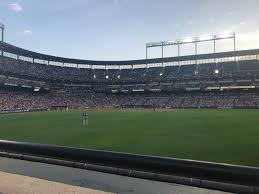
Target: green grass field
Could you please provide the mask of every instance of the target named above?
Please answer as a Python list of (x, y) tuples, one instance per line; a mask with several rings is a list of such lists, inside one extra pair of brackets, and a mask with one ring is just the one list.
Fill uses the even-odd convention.
[(165, 156), (188, 159), (200, 160), (254, 166), (259, 166), (259, 111), (255, 110), (181, 110), (173, 112), (90, 112), (89, 118), (90, 124), (86, 129), (82, 125), (82, 116), (80, 112), (52, 112), (32, 113), (9, 115), (0, 115), (0, 139), (49, 144), (53, 144), (76, 147), (90, 148), (125, 152), (143, 154)]

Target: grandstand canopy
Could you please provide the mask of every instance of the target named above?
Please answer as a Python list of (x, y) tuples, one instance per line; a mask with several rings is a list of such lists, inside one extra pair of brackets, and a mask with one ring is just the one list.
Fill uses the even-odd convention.
[(202, 59), (224, 58), (225, 57), (234, 57), (250, 55), (259, 55), (259, 49), (246, 50), (215, 53), (207, 54), (191, 55), (187, 56), (171, 57), (164, 58), (146, 59), (135, 60), (117, 61), (106, 61), (88, 60), (76, 59), (66, 58), (48, 55), (35, 52), (20, 48), (4, 42), (0, 42), (0, 47), (3, 52), (10, 53), (18, 56), (22, 56), (34, 59), (38, 59), (47, 61), (51, 61), (65, 63), (81, 64), (96, 65), (103, 65), (107, 66), (112, 65), (132, 65), (141, 64), (152, 63), (171, 62), (184, 61)]

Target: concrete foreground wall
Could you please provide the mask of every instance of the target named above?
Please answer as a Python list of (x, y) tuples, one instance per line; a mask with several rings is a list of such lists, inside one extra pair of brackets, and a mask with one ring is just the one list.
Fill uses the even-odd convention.
[[(153, 181), (108, 174), (79, 169), (39, 163), (25, 161), (0, 157), (0, 171), (9, 173), (13, 173), (11, 174), (0, 173), (0, 193), (16, 194), (35, 193), (39, 194), (44, 193), (83, 193), (100, 194), (108, 192), (109, 193), (132, 194), (199, 194), (225, 194), (222, 192), (214, 191), (210, 190), (180, 185), (176, 184)], [(16, 193), (13, 189), (17, 189), (21, 193)], [(12, 174), (22, 175), (23, 176), (17, 176)], [(24, 186), (24, 190), (20, 189)], [(28, 176), (30, 177), (23, 177)], [(43, 190), (48, 189), (50, 190)]]

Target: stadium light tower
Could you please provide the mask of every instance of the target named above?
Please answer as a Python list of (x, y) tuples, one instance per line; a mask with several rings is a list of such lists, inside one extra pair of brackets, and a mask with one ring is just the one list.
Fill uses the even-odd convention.
[(148, 50), (149, 48), (160, 47), (162, 48), (162, 63), (163, 65), (164, 51), (164, 47), (169, 46), (177, 46), (178, 50), (178, 57), (180, 57), (180, 46), (184, 44), (194, 44), (195, 48), (195, 55), (198, 55), (198, 44), (204, 42), (213, 42), (213, 47), (214, 55), (216, 52), (216, 41), (220, 40), (229, 39), (233, 39), (234, 51), (236, 51), (236, 33), (224, 32), (219, 34), (213, 35), (202, 35), (201, 37), (197, 37), (191, 38), (193, 37), (187, 37), (187, 38), (174, 41), (164, 41), (147, 43), (146, 46), (146, 62), (148, 59)]
[(5, 27), (3, 23), (0, 23), (1, 35), (1, 41), (4, 42), (4, 33)]
[[(1, 37), (1, 42), (4, 42), (4, 32), (5, 28), (4, 24), (0, 23)], [(3, 52), (4, 54), (3, 49), (3, 48), (0, 47), (1, 51), (0, 53), (2, 57), (3, 56)]]

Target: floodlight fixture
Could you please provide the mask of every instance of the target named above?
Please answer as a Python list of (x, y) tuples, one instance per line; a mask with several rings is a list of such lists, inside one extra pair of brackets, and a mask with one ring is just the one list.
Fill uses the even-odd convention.
[[(219, 34), (211, 35), (205, 34), (199, 37), (187, 37), (183, 39), (178, 39), (174, 41), (168, 40), (170, 41), (164, 41), (147, 43), (146, 46), (146, 61), (148, 58), (148, 48), (155, 47), (161, 47), (161, 53), (162, 59), (164, 58), (164, 47), (171, 46), (177, 46), (178, 48), (178, 57), (180, 57), (180, 49), (181, 45), (186, 44), (191, 44), (191, 43), (195, 44), (195, 55), (199, 54), (198, 53), (198, 47), (199, 43), (204, 42), (213, 42), (213, 50), (215, 54), (216, 52), (216, 41), (219, 40), (228, 39), (232, 39), (233, 41), (234, 51), (236, 51), (236, 36), (234, 32), (233, 32), (226, 31)], [(147, 64), (146, 62), (146, 66), (148, 67)], [(162, 61), (162, 65), (163, 63), (163, 59)]]
[(205, 34), (201, 35), (199, 38), (198, 36), (198, 40), (203, 41), (207, 41), (212, 39), (215, 37), (212, 35)]
[(184, 38), (182, 42), (185, 43), (192, 43), (194, 40), (194, 38), (190, 37), (186, 37), (185, 40)]
[(233, 38), (235, 35), (235, 33), (229, 31), (225, 31), (221, 33), (217, 35), (216, 34), (216, 38), (223, 39), (229, 38)]

